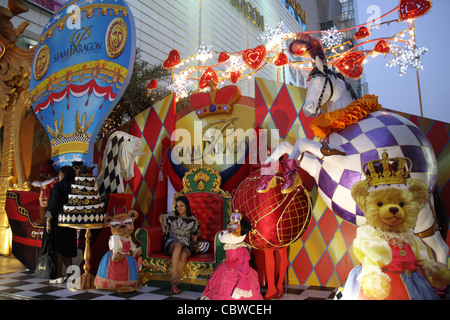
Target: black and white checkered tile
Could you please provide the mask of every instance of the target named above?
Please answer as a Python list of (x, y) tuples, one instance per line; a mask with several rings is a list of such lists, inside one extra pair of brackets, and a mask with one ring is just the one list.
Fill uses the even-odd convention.
[[(34, 273), (26, 270), (24, 271), (15, 272), (0, 275), (0, 300), (199, 300), (201, 296), (201, 292), (191, 291), (184, 291), (180, 294), (172, 294), (168, 287), (164, 288), (148, 286), (143, 286), (139, 291), (131, 293), (118, 293), (114, 291), (102, 290), (77, 290), (69, 289), (67, 283), (59, 284), (49, 284), (48, 280), (35, 278)], [(337, 289), (308, 286), (289, 286), (281, 300), (332, 300)]]
[(173, 299), (192, 300), (196, 300), (200, 298), (201, 292), (184, 291), (180, 294), (175, 295), (170, 292), (169, 288), (163, 288), (144, 286), (137, 292), (129, 293), (118, 293), (114, 291), (102, 290), (77, 290), (69, 289), (67, 283), (59, 284), (49, 284), (48, 280), (36, 278), (33, 272), (27, 271), (16, 272), (0, 275), (0, 300), (71, 300), (167, 300)]

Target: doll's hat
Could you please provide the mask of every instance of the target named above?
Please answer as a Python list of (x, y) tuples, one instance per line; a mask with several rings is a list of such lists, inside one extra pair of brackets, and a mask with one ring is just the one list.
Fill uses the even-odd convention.
[(56, 177), (57, 171), (53, 165), (54, 161), (50, 159), (48, 159), (44, 161), (39, 170), (40, 174), (43, 175), (55, 175)]

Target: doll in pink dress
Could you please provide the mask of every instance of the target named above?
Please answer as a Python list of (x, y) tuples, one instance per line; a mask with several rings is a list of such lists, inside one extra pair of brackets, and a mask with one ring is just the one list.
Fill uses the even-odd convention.
[(260, 287), (257, 272), (248, 264), (251, 258), (248, 246), (244, 241), (247, 233), (251, 230), (251, 225), (248, 221), (242, 220), (242, 215), (239, 213), (234, 213), (231, 218), (226, 230), (221, 231), (219, 235), (219, 239), (224, 245), (226, 252), (226, 257), (217, 267), (211, 277), (201, 297), (202, 300), (262, 300), (263, 298), (260, 292)]

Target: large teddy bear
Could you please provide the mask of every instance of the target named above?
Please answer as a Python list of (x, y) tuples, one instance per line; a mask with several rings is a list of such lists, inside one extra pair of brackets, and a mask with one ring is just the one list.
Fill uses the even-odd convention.
[(227, 225), (227, 229), (221, 231), (218, 237), (221, 243), (223, 243), (226, 251), (226, 257), (218, 266), (215, 270), (202, 294), (201, 300), (262, 300), (257, 272), (249, 264), (251, 258), (248, 246), (244, 241), (247, 233), (251, 230), (251, 225), (249, 221), (244, 220), (241, 213), (236, 212), (231, 215), (229, 224)]
[[(417, 220), (419, 211), (428, 200), (428, 188), (419, 180), (404, 178), (404, 183), (383, 184), (383, 174), (375, 175), (382, 178), (374, 183), (369, 174), (368, 179), (355, 183), (352, 189), (352, 196), (365, 215), (367, 224), (358, 228), (356, 237), (353, 243), (354, 253), (361, 263), (351, 271), (343, 291), (343, 299), (410, 300), (423, 300), (440, 299), (432, 287), (441, 288), (450, 284), (450, 271), (443, 265), (430, 258), (427, 248), (420, 238), (413, 233)], [(391, 181), (397, 182), (393, 171)], [(404, 175), (404, 171), (399, 170), (399, 176)]]
[(105, 225), (110, 226), (112, 235), (109, 240), (109, 251), (104, 255), (100, 263), (94, 284), (97, 289), (117, 290), (119, 292), (131, 292), (139, 290), (141, 287), (139, 280), (139, 271), (136, 258), (141, 255), (141, 248), (136, 246), (131, 237), (134, 230), (134, 220), (138, 217), (138, 213), (134, 209), (127, 212), (125, 207), (116, 207), (114, 216), (108, 216), (105, 220)]

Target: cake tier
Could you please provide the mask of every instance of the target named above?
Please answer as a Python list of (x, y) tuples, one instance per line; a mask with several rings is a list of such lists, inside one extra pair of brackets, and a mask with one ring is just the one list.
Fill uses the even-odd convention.
[(105, 218), (107, 217), (107, 213), (85, 214), (69, 214), (63, 213), (58, 215), (58, 222), (62, 224), (75, 224), (84, 225), (93, 224), (104, 223)]
[(64, 214), (96, 214), (105, 212), (104, 207), (104, 203), (98, 203), (100, 204), (90, 205), (73, 206), (65, 205), (63, 206), (63, 210)]
[(95, 187), (96, 183), (96, 178), (94, 177), (76, 177), (75, 180), (75, 184), (77, 185), (91, 187)]
[(98, 189), (97, 187), (79, 186), (81, 185), (72, 184), (71, 187), (71, 194), (78, 195), (97, 195), (98, 193)]
[(81, 195), (71, 194), (69, 195), (68, 204), (70, 206), (77, 206), (92, 205), (101, 203), (101, 200), (99, 195)]

